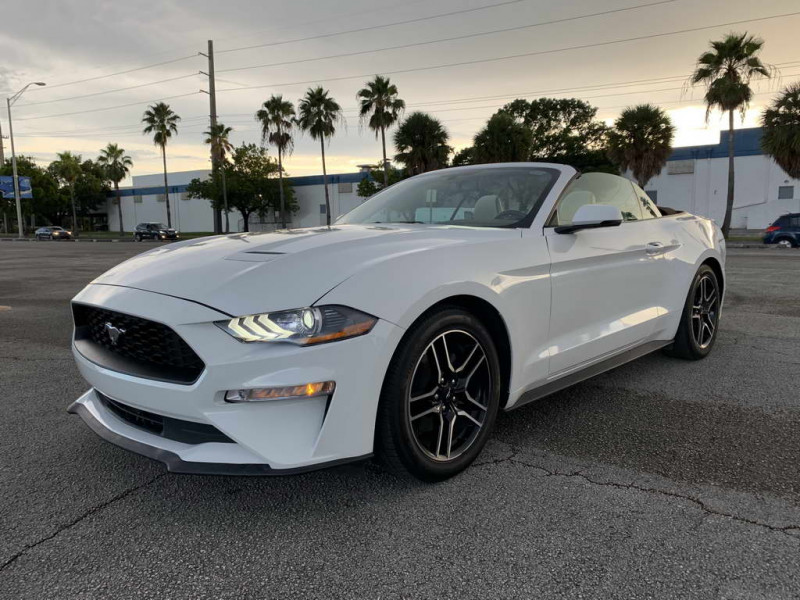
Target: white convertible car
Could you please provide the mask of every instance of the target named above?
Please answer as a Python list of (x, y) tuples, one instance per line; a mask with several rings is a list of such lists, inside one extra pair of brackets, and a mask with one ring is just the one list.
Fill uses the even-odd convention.
[(69, 407), (105, 440), (165, 463), (172, 472), (219, 474), (279, 474), (297, 472), (377, 456), (387, 467), (431, 481), (450, 477), (471, 464), (486, 443), (498, 411), (512, 409), (660, 348), (682, 359), (701, 359), (710, 352), (717, 334), (724, 289), (725, 244), (719, 228), (708, 219), (656, 206), (641, 189), (622, 177), (598, 173), (579, 174), (571, 167), (537, 162), (451, 168), (413, 177), (380, 192), (330, 227), (187, 240), (140, 254), (97, 278), (74, 298), (74, 356), (91, 389)]

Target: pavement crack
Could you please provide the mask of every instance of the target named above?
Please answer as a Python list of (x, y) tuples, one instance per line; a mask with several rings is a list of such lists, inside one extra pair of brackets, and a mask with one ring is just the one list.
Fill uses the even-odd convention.
[(780, 527), (771, 524), (715, 509), (709, 506), (701, 499), (691, 495), (654, 488), (641, 486), (631, 483), (623, 483), (608, 481), (598, 481), (586, 475), (581, 471), (564, 472), (554, 471), (540, 465), (531, 463), (511, 457), (496, 462), (509, 462), (542, 471), (548, 477), (580, 478), (589, 483), (598, 486), (629, 490), (680, 499), (691, 503), (707, 514), (726, 518), (749, 525), (765, 528), (771, 531), (784, 534), (798, 541), (798, 537), (792, 532), (800, 530), (800, 525), (791, 525)]
[(56, 537), (61, 533), (74, 527), (89, 517), (101, 511), (115, 503), (152, 484), (167, 474), (166, 471), (153, 477), (141, 484), (123, 491), (104, 502), (91, 508), (73, 520), (58, 527), (53, 533), (42, 538), (31, 544), (28, 544), (0, 565), (0, 573), (10, 566), (18, 559), (33, 549), (46, 542)]

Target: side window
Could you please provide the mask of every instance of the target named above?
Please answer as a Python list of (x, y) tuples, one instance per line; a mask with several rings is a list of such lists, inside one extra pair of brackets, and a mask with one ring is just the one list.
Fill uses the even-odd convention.
[(571, 224), (575, 213), (580, 207), (586, 204), (602, 204), (615, 206), (619, 208), (625, 221), (634, 221), (642, 219), (642, 212), (639, 199), (635, 193), (630, 181), (619, 176), (603, 173), (586, 173), (573, 180), (567, 187), (559, 200), (555, 214), (548, 224), (551, 226)]
[(790, 226), (793, 227), (800, 227), (800, 216), (792, 216), (790, 220)]
[(647, 219), (658, 218), (662, 216), (659, 210), (649, 197), (648, 194), (637, 185), (633, 184), (634, 190), (639, 200), (643, 219)]

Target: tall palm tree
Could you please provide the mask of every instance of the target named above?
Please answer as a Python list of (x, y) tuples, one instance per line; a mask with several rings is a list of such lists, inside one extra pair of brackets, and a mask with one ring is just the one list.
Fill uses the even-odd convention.
[(71, 200), (73, 226), (76, 236), (79, 231), (79, 227), (77, 219), (75, 197), (75, 184), (81, 173), (81, 165), (82, 159), (80, 155), (76, 155), (69, 151), (65, 151), (57, 154), (57, 160), (50, 164), (50, 168), (54, 175), (61, 181), (68, 186)]
[(171, 215), (167, 174), (166, 155), (166, 144), (173, 134), (177, 135), (177, 125), (181, 118), (171, 109), (169, 105), (163, 102), (159, 102), (148, 107), (143, 116), (142, 121), (145, 125), (143, 130), (143, 134), (153, 134), (154, 145), (161, 147), (164, 173), (164, 187), (167, 215), (167, 224), (171, 229)]
[(763, 135), (761, 142), (762, 147), (791, 178), (800, 179), (800, 83), (795, 83), (786, 87), (778, 98), (767, 108), (762, 116)]
[(221, 123), (209, 126), (209, 130), (203, 133), (205, 137), (204, 143), (210, 145), (212, 158), (212, 168), (215, 170), (220, 170), (222, 186), (223, 201), (225, 216), (225, 233), (229, 233), (229, 218), (226, 179), (226, 155), (233, 150), (233, 145), (229, 139), (229, 135), (233, 131), (231, 127), (227, 127)]
[(651, 178), (660, 173), (672, 151), (672, 145), (675, 129), (669, 117), (662, 109), (650, 104), (641, 104), (624, 110), (615, 122), (614, 127), (608, 134), (607, 152), (612, 161), (619, 165), (623, 171), (631, 170), (639, 186), (643, 189)]
[(384, 187), (388, 187), (389, 169), (386, 152), (385, 130), (393, 125), (399, 118), (405, 108), (405, 102), (398, 97), (398, 91), (396, 85), (392, 84), (389, 78), (376, 75), (373, 80), (366, 82), (366, 86), (357, 93), (357, 99), (360, 103), (360, 118), (368, 123), (369, 128), (375, 132), (376, 137), (380, 135), (382, 146), (384, 181)]
[(133, 160), (129, 156), (125, 154), (125, 150), (114, 143), (109, 143), (105, 148), (101, 149), (97, 162), (105, 168), (108, 179), (113, 182), (117, 199), (120, 235), (124, 234), (123, 220), (121, 204), (121, 193), (119, 188), (119, 184), (128, 174), (133, 164)]
[(728, 188), (726, 209), (722, 229), (723, 234), (727, 239), (729, 230), (734, 198), (734, 111), (740, 111), (743, 117), (754, 94), (749, 84), (754, 77), (770, 77), (773, 69), (762, 62), (758, 56), (764, 44), (764, 40), (745, 33), (729, 33), (721, 40), (711, 42), (711, 49), (700, 56), (695, 70), (690, 80), (691, 85), (702, 83), (706, 86), (705, 100), (707, 107), (706, 120), (715, 107), (728, 112), (729, 124), (728, 150), (729, 158)]
[(306, 94), (298, 103), (299, 116), (297, 120), (297, 124), (301, 130), (308, 132), (312, 138), (320, 140), (323, 172), (323, 181), (325, 193), (326, 209), (326, 222), (330, 228), (331, 212), (325, 158), (325, 140), (335, 134), (337, 124), (343, 121), (341, 106), (334, 99), (329, 96), (329, 92), (319, 86), (315, 88), (309, 88)]
[[(290, 155), (293, 149), (292, 129), (294, 125), (295, 109), (290, 101), (285, 101), (281, 95), (272, 95), (255, 114), (255, 120), (261, 123), (262, 137), (262, 143), (266, 141), (275, 146), (278, 152), (280, 211), (282, 227), (286, 229), (285, 203), (283, 183), (283, 171), (282, 160), (285, 155)], [(326, 187), (326, 200), (327, 198), (327, 185)]]
[(439, 121), (426, 113), (414, 112), (403, 122), (395, 133), (394, 141), (399, 153), (395, 155), (396, 160), (404, 164), (409, 175), (413, 175), (446, 167), (448, 158), (453, 149), (448, 144), (449, 134)]

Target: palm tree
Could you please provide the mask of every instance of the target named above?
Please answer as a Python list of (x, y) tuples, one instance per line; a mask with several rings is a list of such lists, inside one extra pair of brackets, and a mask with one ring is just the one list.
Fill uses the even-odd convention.
[(337, 124), (343, 121), (341, 106), (334, 99), (329, 96), (329, 92), (320, 86), (314, 88), (309, 88), (306, 94), (298, 103), (299, 116), (296, 122), (300, 129), (309, 133), (312, 138), (320, 140), (323, 172), (323, 181), (325, 193), (326, 209), (326, 222), (330, 228), (331, 214), (325, 159), (325, 140), (335, 134)]
[(634, 177), (640, 187), (644, 188), (651, 178), (660, 173), (672, 151), (672, 142), (675, 130), (669, 117), (662, 109), (650, 104), (643, 104), (625, 109), (617, 119), (612, 130), (608, 133), (607, 150), (610, 159), (621, 167), (623, 171), (631, 170)]
[(800, 83), (795, 83), (788, 86), (764, 113), (762, 117), (763, 136), (761, 142), (762, 147), (791, 178), (800, 179)]
[(771, 77), (772, 68), (764, 64), (758, 56), (764, 44), (764, 40), (745, 33), (729, 33), (721, 40), (711, 42), (711, 50), (704, 53), (699, 57), (695, 71), (690, 80), (691, 86), (702, 82), (706, 87), (705, 101), (707, 106), (706, 120), (715, 107), (728, 112), (729, 122), (728, 152), (729, 156), (728, 191), (725, 215), (722, 227), (723, 234), (727, 239), (729, 230), (734, 198), (734, 111), (739, 110), (743, 118), (753, 95), (750, 83), (754, 77)]
[(153, 138), (154, 144), (161, 147), (164, 173), (164, 187), (167, 215), (167, 223), (168, 227), (172, 227), (167, 175), (166, 154), (166, 144), (173, 134), (177, 135), (177, 124), (181, 118), (171, 109), (169, 105), (163, 102), (159, 102), (148, 107), (143, 116), (142, 121), (146, 126), (143, 130), (143, 134), (153, 134)]
[(361, 103), (359, 112), (362, 122), (368, 120), (368, 126), (375, 132), (376, 138), (380, 134), (382, 146), (383, 159), (384, 187), (388, 187), (389, 170), (386, 153), (385, 130), (393, 125), (399, 118), (405, 107), (405, 102), (398, 97), (398, 91), (396, 85), (392, 84), (389, 78), (376, 75), (374, 80), (366, 82), (366, 87), (357, 92), (357, 99)]
[(225, 233), (229, 233), (229, 217), (227, 196), (226, 175), (226, 155), (233, 150), (233, 144), (229, 141), (229, 136), (232, 131), (232, 127), (227, 127), (220, 122), (210, 126), (208, 131), (203, 133), (205, 137), (204, 143), (210, 145), (212, 158), (212, 168), (215, 170), (220, 169), (221, 176), (223, 200), (225, 215)]
[(69, 151), (65, 151), (57, 154), (57, 160), (50, 164), (50, 168), (56, 177), (68, 186), (70, 193), (73, 222), (73, 228), (77, 236), (79, 231), (79, 227), (77, 219), (75, 199), (75, 184), (78, 178), (81, 174), (81, 165), (82, 159), (80, 155), (76, 155)]
[(132, 158), (125, 154), (125, 150), (113, 143), (109, 143), (105, 148), (101, 149), (97, 162), (105, 168), (108, 179), (113, 182), (117, 199), (120, 235), (124, 234), (123, 220), (121, 204), (121, 195), (119, 187), (119, 183), (128, 175), (133, 164)]
[(394, 138), (395, 145), (398, 151), (394, 159), (404, 164), (409, 175), (413, 175), (442, 168), (447, 166), (448, 155), (453, 151), (447, 143), (449, 139), (449, 134), (438, 120), (423, 112), (414, 112), (403, 122), (395, 133)]
[[(283, 100), (282, 95), (272, 95), (255, 114), (255, 118), (261, 124), (262, 134), (262, 142), (267, 141), (276, 147), (278, 152), (280, 207), (280, 211), (282, 227), (286, 229), (285, 202), (283, 184), (283, 171), (282, 160), (285, 155), (291, 154), (293, 147), (292, 131), (294, 124), (295, 111), (291, 102)], [(324, 147), (323, 149), (323, 168), (324, 166)], [(327, 185), (326, 187), (326, 199), (327, 197)]]

